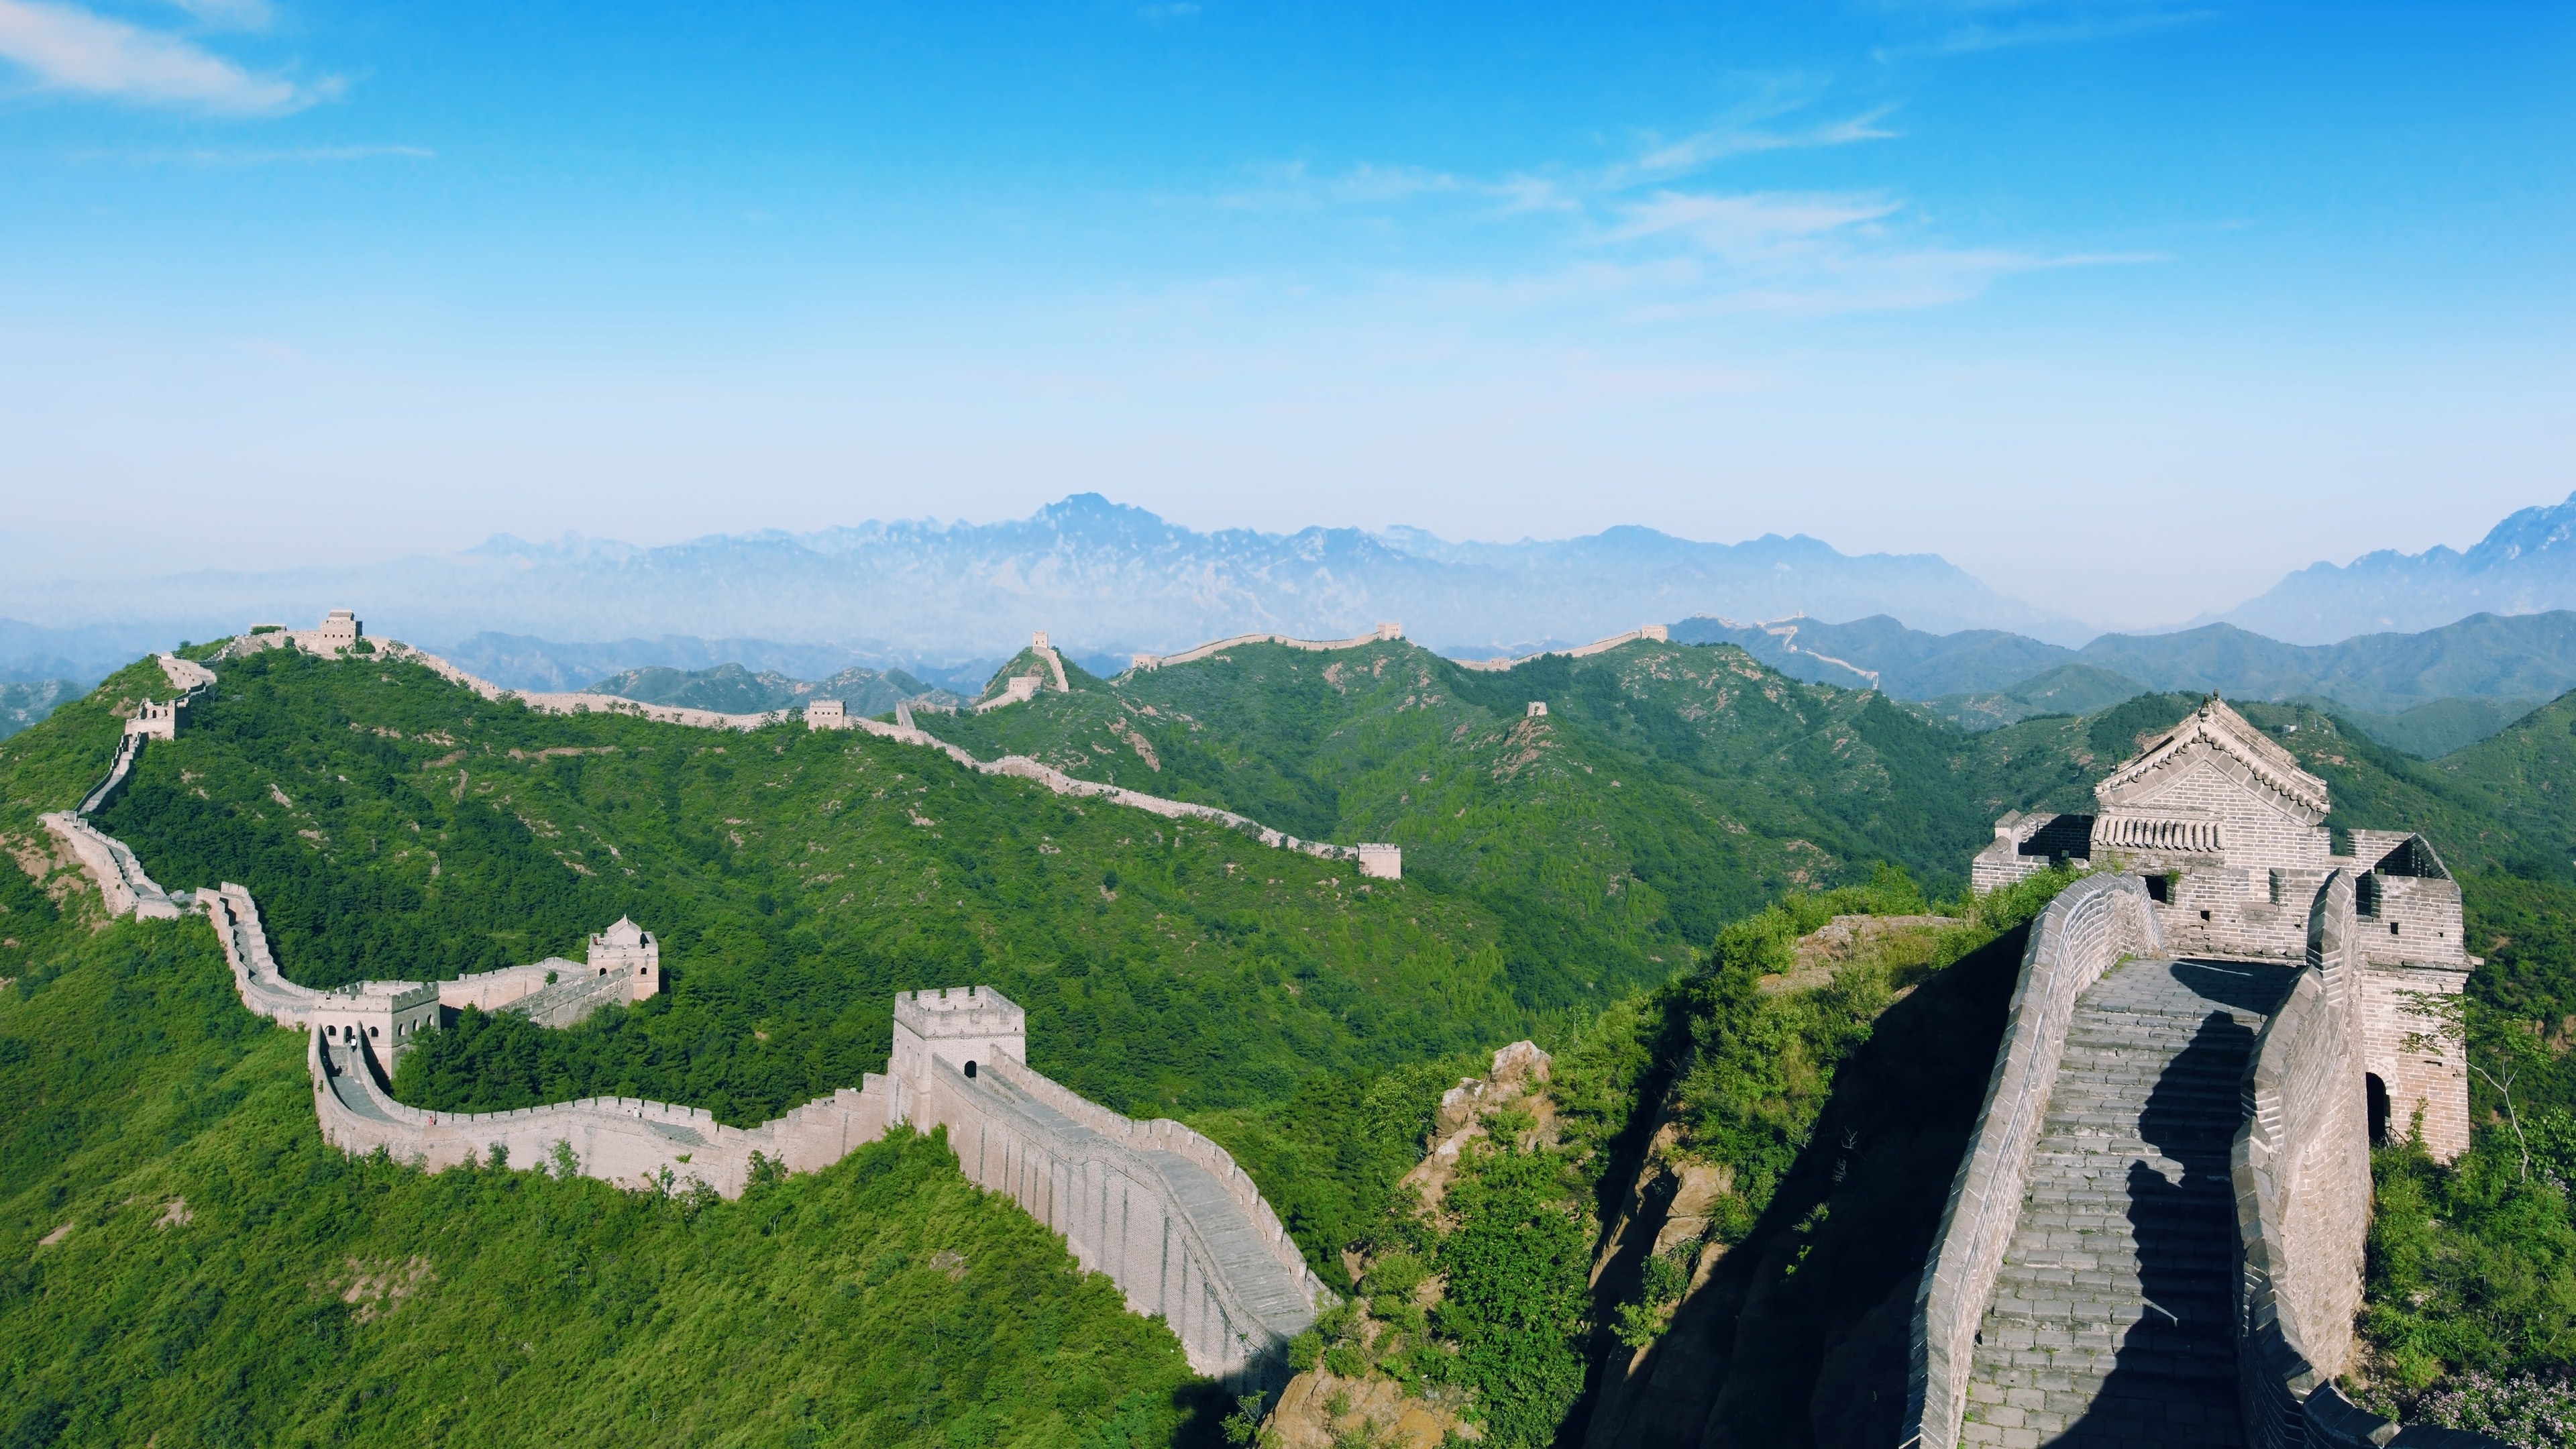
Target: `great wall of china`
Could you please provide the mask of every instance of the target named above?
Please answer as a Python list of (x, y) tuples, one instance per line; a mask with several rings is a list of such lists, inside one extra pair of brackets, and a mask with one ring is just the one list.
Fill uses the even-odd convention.
[(2034, 1449), (2047, 1443), (2247, 1445), (2259, 1449), (2501, 1445), (2478, 1434), (2391, 1423), (2352, 1404), (2334, 1382), (2357, 1365), (2373, 1143), (2411, 1134), (2446, 1162), (2470, 1145), (2464, 1045), (2440, 1008), (2479, 963), (2464, 952), (2460, 891), (2427, 842), (2404, 832), (2349, 830), (2350, 854), (2335, 853), (2326, 784), (2215, 697), (2098, 782), (2094, 815), (2005, 815), (1971, 875), (1984, 891), (2057, 863), (2102, 868), (2059, 893), (2033, 925), (1981, 1115), (1960, 1163), (1914, 1302), (1903, 1449)]
[[(2372, 1142), (2404, 1129), (2445, 1160), (2467, 1147), (2465, 1050), (2428, 1004), (2459, 993), (2477, 962), (2465, 954), (2458, 890), (2427, 841), (2398, 832), (2349, 831), (2350, 856), (2330, 853), (2325, 785), (2216, 699), (2101, 781), (2096, 815), (2006, 815), (1971, 875), (1986, 890), (2064, 861), (2103, 869), (2059, 893), (2033, 925), (1981, 1116), (1962, 1157), (1915, 1300), (1903, 1449), (2093, 1442), (2501, 1449), (2482, 1435), (2386, 1422), (2349, 1402), (2334, 1381), (2354, 1366)], [(336, 1147), (441, 1168), (471, 1160), (562, 1168), (648, 1191), (693, 1183), (734, 1196), (764, 1167), (815, 1171), (900, 1124), (945, 1131), (967, 1175), (1057, 1230), (1083, 1266), (1109, 1274), (1135, 1311), (1165, 1317), (1197, 1370), (1240, 1386), (1276, 1380), (1282, 1345), (1331, 1301), (1257, 1188), (1222, 1149), (1177, 1122), (1136, 1122), (1084, 1100), (1025, 1066), (1025, 1013), (986, 987), (900, 995), (888, 1071), (752, 1128), (733, 1128), (689, 1107), (613, 1097), (490, 1114), (434, 1114), (393, 1101), (380, 1073), (444, 1008), (558, 1002), (542, 1019), (569, 1022), (604, 1000), (658, 990), (658, 951), (628, 922), (592, 939), (591, 962), (552, 961), (443, 983), (369, 982), (329, 992), (294, 985), (275, 966), (248, 890), (230, 883), (174, 897), (153, 883), (131, 851), (81, 818), (123, 783), (146, 739), (171, 738), (212, 672), (165, 654), (160, 663), (179, 696), (130, 720), (108, 778), (77, 810), (43, 817), (121, 915), (210, 917), (248, 1008), (306, 1032), (318, 1123)], [(807, 722), (939, 749), (965, 767), (1172, 816), (1209, 819), (1320, 856), (1369, 851), (1296, 841), (1229, 813), (1077, 780), (1020, 756), (986, 763), (911, 726), (809, 709)], [(605, 709), (710, 728), (756, 728), (786, 716), (719, 716), (591, 694), (529, 696), (499, 689), (405, 645), (386, 646), (483, 695), (561, 714)], [(337, 654), (359, 637), (346, 615), (276, 641)], [(1188, 653), (1193, 660), (1254, 641), (1338, 649), (1398, 636), (1390, 628), (1352, 641), (1224, 640)], [(1586, 655), (1661, 632), (1648, 630), (1571, 652)]]
[[(658, 942), (623, 919), (592, 939), (584, 962), (557, 959), (439, 982), (368, 981), (322, 991), (289, 981), (273, 957), (251, 892), (231, 881), (175, 897), (151, 880), (132, 851), (82, 818), (123, 785), (146, 738), (173, 738), (192, 698), (216, 679), (205, 667), (164, 654), (160, 663), (178, 698), (144, 704), (122, 739), (108, 779), (76, 809), (41, 819), (99, 886), (111, 914), (166, 919), (202, 913), (212, 925), (247, 1010), (304, 1033), (319, 1130), (333, 1146), (438, 1170), (471, 1161), (571, 1171), (641, 1191), (702, 1188), (738, 1197), (767, 1163), (787, 1172), (821, 1170), (898, 1125), (945, 1133), (969, 1179), (1008, 1196), (1062, 1237), (1083, 1267), (1109, 1275), (1135, 1313), (1161, 1317), (1179, 1338), (1193, 1370), (1243, 1388), (1281, 1377), (1285, 1344), (1333, 1300), (1258, 1189), (1220, 1146), (1176, 1121), (1138, 1122), (1087, 1101), (1027, 1067), (1025, 1012), (986, 986), (899, 994), (888, 1071), (748, 1129), (715, 1122), (706, 1111), (634, 1098), (591, 1099), (496, 1113), (436, 1113), (395, 1102), (386, 1086), (392, 1064), (443, 1016), (466, 1005), (521, 1012), (546, 1025), (569, 1025), (611, 1000), (643, 1000), (661, 987)], [(1284, 838), (1236, 815), (1079, 782), (1015, 756), (988, 765), (916, 731), (855, 718), (848, 726), (944, 750), (970, 769), (1035, 779), (1055, 789), (1258, 832), (1268, 843), (1395, 870), (1364, 851)], [(739, 717), (653, 707), (600, 695), (526, 696), (500, 690), (407, 646), (383, 644), (382, 655), (416, 661), (487, 698), (518, 698), (545, 712), (651, 711), (650, 717), (717, 728), (758, 728)], [(319, 631), (263, 631), (253, 649), (288, 645), (338, 655), (360, 638), (355, 620), (341, 614)]]

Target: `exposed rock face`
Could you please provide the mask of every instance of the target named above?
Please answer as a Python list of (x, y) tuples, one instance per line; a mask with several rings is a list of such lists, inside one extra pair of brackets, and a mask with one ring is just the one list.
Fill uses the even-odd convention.
[(1444, 1094), (1435, 1119), (1433, 1146), (1421, 1162), (1401, 1181), (1421, 1194), (1426, 1207), (1437, 1215), (1466, 1143), (1485, 1135), (1485, 1120), (1504, 1108), (1517, 1105), (1532, 1113), (1541, 1132), (1548, 1132), (1554, 1120), (1553, 1102), (1538, 1089), (1549, 1080), (1553, 1060), (1532, 1042), (1524, 1040), (1499, 1049), (1485, 1078), (1467, 1078)]
[[(1392, 1379), (1373, 1373), (1345, 1379), (1320, 1366), (1293, 1378), (1265, 1422), (1265, 1443), (1283, 1449), (1332, 1449), (1338, 1437), (1358, 1430), (1377, 1437), (1365, 1441), (1415, 1449), (1435, 1449), (1452, 1430), (1471, 1441), (1481, 1436), (1478, 1426), (1460, 1421), (1458, 1406), (1409, 1395)], [(1553, 1138), (1554, 1102), (1545, 1090), (1554, 1068), (1550, 1055), (1525, 1039), (1498, 1050), (1485, 1077), (1464, 1079), (1444, 1094), (1435, 1117), (1432, 1148), (1401, 1183), (1420, 1194), (1426, 1210), (1438, 1217), (1466, 1144), (1488, 1134), (1488, 1119), (1509, 1108), (1530, 1114), (1533, 1133), (1544, 1140)], [(1370, 1267), (1358, 1254), (1344, 1253), (1344, 1267), (1357, 1281)], [(1432, 1280), (1414, 1295), (1424, 1308), (1436, 1307), (1439, 1282)]]
[(1266, 1425), (1272, 1437), (1262, 1441), (1273, 1449), (1332, 1449), (1356, 1430), (1369, 1436), (1365, 1441), (1395, 1449), (1436, 1449), (1452, 1431), (1469, 1440), (1480, 1436), (1476, 1425), (1461, 1423), (1454, 1410), (1406, 1395), (1393, 1380), (1374, 1374), (1346, 1380), (1319, 1368), (1294, 1378)]

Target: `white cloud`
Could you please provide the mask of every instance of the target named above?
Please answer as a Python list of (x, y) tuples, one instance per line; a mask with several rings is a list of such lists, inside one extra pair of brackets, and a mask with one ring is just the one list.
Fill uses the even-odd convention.
[(274, 11), (268, 0), (170, 0), (174, 5), (209, 27), (244, 30), (264, 29), (273, 21)]
[(75, 154), (74, 160), (121, 161), (141, 165), (176, 165), (210, 167), (236, 167), (330, 163), (382, 159), (435, 160), (436, 152), (423, 147), (394, 144), (353, 144), (278, 148), (196, 148), (123, 152), (89, 152)]
[(185, 40), (103, 17), (75, 6), (24, 0), (0, 0), (0, 56), (30, 71), (43, 89), (102, 96), (140, 103), (175, 105), (233, 114), (278, 114), (298, 110), (339, 91), (336, 80), (305, 87), (281, 78), (254, 74)]
[(1898, 139), (1899, 133), (1878, 126), (1894, 107), (1881, 107), (1858, 115), (1798, 130), (1771, 130), (1732, 121), (1668, 142), (1654, 141), (1636, 160), (1610, 168), (1604, 183), (1615, 186), (1688, 173), (1732, 157), (1785, 150), (1833, 147), (1869, 141)]

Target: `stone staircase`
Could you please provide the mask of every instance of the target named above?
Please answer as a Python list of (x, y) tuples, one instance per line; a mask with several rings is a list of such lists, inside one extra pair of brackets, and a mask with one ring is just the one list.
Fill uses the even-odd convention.
[(2241, 1082), (2256, 1035), (2295, 977), (2289, 968), (2233, 963), (2130, 961), (2111, 970), (2078, 1000), (2011, 1244), (1979, 1332), (1960, 1443), (2030, 1449), (2044, 1446), (2240, 1445), (2236, 1358), (2231, 1325), (2238, 1252), (2228, 1158), (2241, 1114)]

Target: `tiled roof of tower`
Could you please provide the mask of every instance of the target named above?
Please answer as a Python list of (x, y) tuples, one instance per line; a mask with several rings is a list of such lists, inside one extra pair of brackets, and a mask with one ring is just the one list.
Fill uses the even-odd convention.
[(2096, 798), (2106, 806), (2124, 803), (2159, 770), (2196, 747), (2207, 747), (2234, 758), (2261, 784), (2290, 804), (2322, 817), (2331, 809), (2327, 782), (2301, 769), (2296, 758), (2213, 694), (2178, 726), (2120, 765), (2096, 785)]

